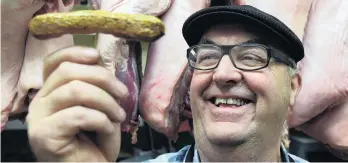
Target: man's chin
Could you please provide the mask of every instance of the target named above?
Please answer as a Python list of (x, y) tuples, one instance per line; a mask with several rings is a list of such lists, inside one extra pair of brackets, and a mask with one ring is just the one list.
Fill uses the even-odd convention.
[[(248, 137), (248, 126), (234, 123), (232, 122), (215, 122), (211, 124), (212, 125), (205, 128), (206, 132), (207, 139), (212, 143), (216, 145), (225, 146), (234, 146), (239, 145), (245, 142)], [(214, 128), (212, 130), (208, 130), (212, 128)]]

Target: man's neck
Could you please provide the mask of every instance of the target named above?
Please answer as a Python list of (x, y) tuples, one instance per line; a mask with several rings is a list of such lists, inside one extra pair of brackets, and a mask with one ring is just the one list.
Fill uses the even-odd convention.
[[(274, 143), (270, 145), (262, 145), (254, 143), (243, 144), (235, 147), (226, 147), (218, 146), (208, 143), (201, 147), (197, 141), (197, 147), (200, 158), (202, 162), (258, 162), (281, 162), (280, 146), (280, 142), (278, 143)], [(209, 147), (205, 146), (208, 145)]]

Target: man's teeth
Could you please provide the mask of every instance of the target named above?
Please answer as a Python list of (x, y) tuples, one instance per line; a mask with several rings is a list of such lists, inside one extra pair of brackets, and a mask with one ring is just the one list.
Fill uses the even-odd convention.
[(214, 100), (215, 105), (225, 104), (234, 105), (240, 106), (244, 105), (248, 103), (247, 101), (241, 99), (229, 98), (215, 98), (215, 102)]

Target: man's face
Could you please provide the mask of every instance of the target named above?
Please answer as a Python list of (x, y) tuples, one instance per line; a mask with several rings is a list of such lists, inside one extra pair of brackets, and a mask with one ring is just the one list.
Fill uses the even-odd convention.
[[(283, 127), (284, 122), (288, 115), (290, 106), (292, 106), (296, 95), (300, 86), (300, 80), (298, 76), (291, 78), (286, 65), (270, 61), (269, 66), (260, 70), (246, 72), (235, 68), (227, 54), (221, 60), (219, 66), (213, 70), (194, 70), (190, 88), (190, 94), (191, 106), (194, 123), (194, 132), (196, 141), (208, 141), (213, 144), (221, 146), (229, 146), (249, 142), (256, 142), (261, 141), (265, 143), (274, 143), (279, 140)], [(221, 25), (210, 29), (205, 33), (204, 38), (208, 39), (219, 45), (233, 45), (257, 38), (262, 39), (245, 30), (242, 26), (232, 25)], [(227, 104), (215, 105), (216, 99), (231, 100), (237, 100), (240, 106)]]

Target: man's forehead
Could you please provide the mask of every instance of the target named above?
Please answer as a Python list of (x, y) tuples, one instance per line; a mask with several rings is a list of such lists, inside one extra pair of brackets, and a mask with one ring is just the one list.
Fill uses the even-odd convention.
[(223, 45), (226, 44), (236, 44), (240, 43), (245, 42), (252, 39), (259, 39), (260, 37), (255, 34), (254, 29), (251, 27), (239, 24), (228, 24), (224, 25), (217, 25), (212, 27), (204, 33), (203, 38), (206, 39), (213, 41), (214, 43)]

